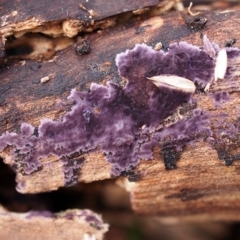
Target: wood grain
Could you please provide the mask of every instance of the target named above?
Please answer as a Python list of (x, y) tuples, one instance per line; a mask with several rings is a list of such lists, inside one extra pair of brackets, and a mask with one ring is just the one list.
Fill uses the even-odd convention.
[[(0, 237), (2, 240), (9, 239), (15, 240), (36, 239), (42, 240), (43, 239), (74, 239), (94, 239), (99, 240), (103, 239), (104, 234), (108, 229), (108, 224), (103, 223), (101, 217), (94, 213), (89, 210), (69, 210), (69, 211), (58, 213), (59, 214), (46, 215), (47, 213), (41, 212), (17, 213), (11, 213), (3, 211), (0, 211)], [(88, 213), (92, 218), (89, 222), (86, 217)], [(39, 214), (44, 214), (41, 216), (37, 215)]]
[[(118, 74), (114, 59), (117, 53), (133, 48), (135, 44), (144, 42), (153, 47), (160, 41), (165, 49), (173, 42), (186, 41), (195, 45), (202, 46), (201, 34), (206, 34), (208, 38), (223, 47), (230, 38), (236, 38), (236, 47), (240, 47), (240, 34), (237, 27), (240, 21), (240, 11), (234, 11), (221, 13), (203, 12), (203, 16), (208, 19), (207, 26), (201, 32), (192, 30), (187, 26), (179, 13), (175, 12), (141, 21), (136, 21), (130, 24), (120, 24), (108, 30), (93, 33), (88, 35), (92, 50), (89, 55), (80, 56), (75, 53), (75, 45), (71, 46), (58, 53), (53, 61), (39, 62), (27, 59), (25, 65), (16, 62), (10, 62), (1, 67), (0, 98), (1, 109), (0, 122), (0, 130), (2, 134), (5, 130), (18, 132), (22, 122), (29, 122), (35, 126), (39, 125), (41, 119), (47, 117), (53, 119), (57, 119), (65, 114), (71, 106), (66, 102), (65, 107), (60, 107), (58, 103), (65, 100), (72, 88), (86, 90), (91, 82), (104, 83), (109, 80), (116, 82), (122, 81)], [(184, 218), (199, 219), (238, 220), (240, 211), (238, 182), (239, 174), (239, 162), (234, 162), (232, 166), (224, 166), (224, 162), (218, 159), (217, 151), (208, 144), (200, 142), (193, 146), (187, 146), (182, 154), (176, 170), (166, 171), (159, 150), (155, 149), (155, 157), (153, 161), (142, 161), (137, 171), (141, 174), (141, 180), (133, 185), (131, 192), (132, 196), (131, 200), (134, 209), (137, 213)], [(41, 160), (44, 166), (42, 170), (31, 175), (23, 175), (19, 172), (17, 173), (18, 191), (26, 193), (32, 193), (52, 190), (64, 185), (61, 161), (51, 158)], [(230, 63), (235, 69), (233, 73), (235, 81), (234, 88), (224, 81), (220, 81), (209, 90), (213, 93), (220, 89), (230, 92), (230, 101), (219, 108), (215, 107), (210, 94), (198, 94), (194, 96), (198, 101), (199, 107), (213, 115), (228, 113), (229, 117), (226, 121), (230, 124), (237, 120), (237, 107), (240, 103), (239, 94), (240, 80), (238, 71), (239, 58)], [(79, 177), (79, 181), (89, 182), (111, 177), (110, 167), (101, 152), (93, 152), (84, 156), (87, 160), (84, 164)], [(12, 165), (9, 155), (9, 148), (1, 154), (7, 164)], [(53, 73), (54, 78), (42, 85), (38, 80)], [(235, 152), (239, 150), (236, 145)]]

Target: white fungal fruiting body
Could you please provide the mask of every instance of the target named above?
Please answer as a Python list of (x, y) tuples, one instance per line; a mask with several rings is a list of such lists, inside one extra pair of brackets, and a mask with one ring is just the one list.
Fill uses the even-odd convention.
[(196, 89), (196, 87), (194, 83), (190, 80), (185, 78), (174, 75), (158, 75), (160, 76), (155, 76), (147, 79), (151, 80), (157, 87), (167, 87), (173, 89), (182, 91), (190, 93), (194, 93)]
[(225, 48), (221, 49), (218, 53), (216, 60), (215, 70), (214, 75), (214, 81), (217, 81), (219, 79), (224, 79), (226, 73), (227, 67), (227, 53)]

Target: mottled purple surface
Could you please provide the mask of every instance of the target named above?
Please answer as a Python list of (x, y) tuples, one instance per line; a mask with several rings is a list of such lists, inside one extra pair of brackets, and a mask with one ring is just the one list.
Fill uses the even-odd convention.
[(78, 183), (79, 172), (82, 165), (84, 161), (84, 158), (82, 157), (73, 159), (64, 157), (62, 157), (63, 167), (64, 178), (65, 182), (65, 186), (71, 186)]
[[(90, 92), (81, 93), (73, 90), (70, 97), (75, 100), (75, 105), (70, 113), (65, 116), (61, 122), (57, 122), (49, 120), (43, 122), (39, 128), (39, 137), (48, 142), (47, 148), (51, 151), (51, 149), (55, 149), (54, 153), (59, 156), (68, 155), (78, 151), (87, 152), (100, 146), (107, 159), (113, 166), (113, 175), (119, 175), (121, 171), (128, 169), (131, 165), (136, 166), (141, 158), (151, 158), (153, 145), (149, 143), (148, 136), (149, 132), (156, 129), (161, 121), (172, 114), (179, 105), (189, 100), (190, 94), (179, 91), (175, 91), (163, 88), (161, 90), (145, 78), (135, 85), (142, 88), (142, 95), (136, 94), (134, 89), (131, 91), (128, 89), (134, 87), (134, 83), (130, 83), (124, 88), (109, 82), (107, 87), (95, 84), (91, 84)], [(144, 131), (141, 129), (145, 126)]]
[(0, 136), (0, 151), (2, 151), (5, 147), (10, 146), (14, 146), (14, 149), (11, 154), (16, 163), (16, 165), (22, 166), (23, 168), (23, 174), (29, 174), (35, 171), (40, 170), (42, 166), (41, 165), (39, 161), (37, 150), (41, 145), (41, 140), (37, 137), (34, 134), (34, 129), (32, 125), (25, 123), (23, 123), (21, 127), (21, 133), (19, 134), (6, 132)]
[(86, 212), (83, 212), (82, 216), (84, 216), (86, 221), (90, 223), (90, 222), (101, 223), (101, 221), (95, 216), (97, 215), (90, 214)]
[(61, 215), (61, 216), (69, 220), (71, 220), (75, 218), (79, 218), (84, 217), (84, 220), (92, 227), (96, 229), (101, 230), (103, 227), (103, 222), (101, 218), (99, 216), (92, 212), (88, 210), (84, 210), (78, 211), (70, 210)]
[(201, 137), (207, 137), (212, 135), (212, 132), (210, 126), (210, 122), (208, 114), (203, 114), (201, 110), (199, 109), (195, 109), (194, 111), (194, 115), (191, 119), (187, 119), (179, 121), (171, 126), (160, 131), (154, 133), (153, 135), (160, 144), (161, 146), (168, 145), (168, 147), (176, 147), (177, 151), (181, 151), (183, 146), (188, 142), (193, 141)]
[[(238, 71), (238, 65), (232, 66), (232, 65), (228, 63), (228, 65), (225, 77), (225, 81), (227, 80), (229, 80), (227, 81), (232, 80), (232, 86), (236, 85), (235, 84), (234, 78), (232, 76), (234, 71)], [(230, 59), (232, 59), (236, 58), (240, 56), (240, 50), (237, 48), (232, 47), (228, 47), (227, 49), (226, 47), (228, 61)]]
[(240, 56), (240, 52), (239, 48), (232, 47), (228, 47), (227, 49), (226, 47), (227, 52), (227, 56), (228, 58), (232, 58), (239, 57)]
[(25, 181), (21, 180), (19, 180), (17, 185), (16, 186), (16, 190), (19, 192), (24, 192), (24, 190), (26, 186), (26, 185)]
[(27, 213), (26, 218), (27, 219), (29, 219), (39, 217), (47, 218), (58, 219), (63, 218), (69, 220), (78, 219), (83, 217), (84, 219), (90, 226), (95, 228), (99, 230), (103, 228), (103, 222), (101, 218), (97, 215), (89, 210), (80, 210), (82, 211), (76, 210), (69, 210), (65, 212), (55, 213), (53, 213), (49, 211), (31, 211)]
[(231, 165), (234, 161), (239, 160), (240, 160), (240, 155), (237, 150), (240, 143), (239, 140), (239, 135), (240, 123), (239, 119), (236, 120), (232, 123), (227, 122), (224, 117), (220, 118), (220, 117), (214, 121), (213, 124), (217, 129), (214, 133), (214, 138), (210, 138), (210, 144), (212, 144), (217, 151), (219, 159), (223, 161), (225, 165)]
[(137, 44), (133, 50), (129, 50), (124, 53), (117, 55), (116, 61), (119, 69), (120, 75), (126, 78), (133, 83), (138, 82), (143, 78), (161, 75), (166, 74), (175, 75), (186, 78), (193, 81), (197, 86), (197, 87), (202, 89), (212, 80), (214, 75), (215, 61), (208, 54), (207, 50), (203, 50), (199, 47), (191, 45), (186, 42), (180, 42), (178, 43), (174, 43), (169, 46), (168, 52), (160, 51), (155, 51), (150, 47), (144, 44)]
[(198, 47), (190, 45), (185, 42), (170, 44), (168, 52), (156, 51), (144, 44), (136, 45), (134, 49), (117, 55), (116, 61), (120, 75), (129, 81), (124, 88), (109, 81), (106, 86), (92, 83), (89, 92), (79, 92), (73, 89), (69, 97), (74, 103), (71, 111), (57, 121), (46, 119), (42, 120), (37, 132), (30, 124), (22, 123), (21, 134), (5, 133), (0, 138), (0, 152), (8, 145), (14, 145), (12, 156), (23, 167), (22, 172), (28, 175), (41, 168), (40, 159), (54, 154), (63, 160), (63, 169), (65, 176), (65, 183), (71, 185), (77, 181), (76, 173), (81, 166), (82, 162), (75, 161), (69, 157), (75, 153), (82, 154), (98, 148), (103, 151), (108, 162), (112, 164), (112, 174), (118, 176), (122, 171), (126, 171), (137, 165), (141, 159), (152, 159), (152, 147), (161, 147), (168, 144), (180, 151), (184, 145), (198, 137), (212, 135), (209, 126), (208, 116), (198, 111), (192, 119), (184, 119), (169, 127), (162, 128), (161, 122), (175, 112), (178, 107), (190, 100), (192, 94), (163, 87), (159, 88), (146, 78), (164, 74), (176, 75), (190, 79), (201, 89), (212, 80), (214, 73), (214, 60), (203, 50)]
[(224, 91), (220, 92), (219, 92), (211, 94), (211, 97), (212, 95), (214, 101), (215, 107), (221, 107), (222, 104), (228, 102), (230, 99), (229, 93)]
[(52, 218), (55, 218), (56, 217), (55, 214), (49, 211), (32, 211), (28, 212), (28, 213), (26, 217), (28, 219), (36, 217)]

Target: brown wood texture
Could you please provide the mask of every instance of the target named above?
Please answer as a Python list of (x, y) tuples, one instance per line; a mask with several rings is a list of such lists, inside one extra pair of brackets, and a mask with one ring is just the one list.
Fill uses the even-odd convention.
[(239, 172), (240, 166), (238, 162), (231, 166), (225, 166), (219, 159), (215, 150), (211, 149), (208, 145), (202, 143), (193, 148), (189, 147), (184, 151), (178, 164), (178, 168), (171, 171), (166, 171), (162, 161), (156, 161), (153, 163), (142, 163), (140, 169), (145, 175), (143, 180), (135, 184), (131, 189), (131, 196), (133, 209), (137, 212), (144, 215), (156, 215), (161, 216), (163, 222), (170, 223), (174, 223), (182, 221), (207, 221), (211, 220), (216, 221), (222, 220), (227, 221), (234, 221), (239, 220), (239, 181), (240, 177)]
[(49, 215), (45, 212), (40, 212), (18, 213), (11, 213), (0, 210), (0, 238), (3, 240), (7, 239), (18, 240), (33, 239), (40, 240), (44, 239), (48, 240), (53, 239), (87, 239), (94, 239), (99, 240), (103, 239), (104, 234), (108, 229), (108, 224), (103, 223), (101, 217), (94, 213), (89, 210), (70, 210), (56, 214)]
[[(141, 8), (157, 5), (159, 1), (157, 0), (145, 0), (126, 1), (124, 0), (119, 2), (102, 0), (98, 0), (86, 1), (84, 0), (80, 1), (72, 0), (67, 2), (63, 1), (61, 2), (54, 0), (50, 2), (26, 1), (28, 2), (22, 0), (18, 1), (12, 0), (8, 1), (6, 0), (1, 1), (0, 16), (6, 16), (14, 11), (18, 12), (9, 16), (9, 21), (13, 23), (21, 22), (33, 16), (43, 22), (65, 19), (80, 19), (84, 21), (88, 20), (90, 15), (86, 10), (91, 10), (96, 14), (91, 17), (96, 20), (101, 19), (121, 13), (135, 10)], [(82, 8), (78, 5), (82, 5)], [(2, 19), (2, 25), (3, 23), (3, 18)], [(84, 11), (84, 6), (86, 9)]]
[[(216, 42), (222, 47), (232, 38), (236, 39), (236, 47), (240, 47), (240, 34), (237, 27), (240, 21), (240, 11), (235, 11), (219, 13), (206, 12), (202, 14), (208, 19), (207, 27), (200, 32), (191, 30), (185, 23), (180, 14), (176, 12), (139, 21), (134, 22), (129, 25), (121, 24), (109, 29), (87, 35), (92, 49), (90, 55), (80, 56), (76, 54), (74, 45), (67, 48), (57, 54), (53, 61), (39, 62), (27, 59), (24, 65), (20, 63), (8, 63), (1, 67), (0, 98), (1, 109), (0, 122), (0, 132), (9, 131), (19, 132), (20, 124), (26, 121), (38, 127), (41, 118), (59, 119), (68, 110), (67, 103), (65, 108), (59, 107), (59, 100), (65, 100), (72, 88), (86, 90), (91, 82), (104, 83), (109, 80), (121, 82), (114, 60), (117, 53), (133, 48), (136, 43), (145, 43), (153, 47), (160, 41), (166, 49), (170, 43), (184, 40), (195, 45), (202, 46), (201, 33), (206, 34), (210, 40)], [(132, 204), (135, 211), (142, 214), (156, 214), (160, 216), (165, 216), (199, 219), (239, 220), (240, 205), (238, 200), (239, 196), (239, 162), (234, 162), (233, 166), (224, 166), (224, 162), (218, 159), (217, 151), (212, 149), (208, 144), (199, 142), (196, 146), (187, 146), (182, 155), (176, 170), (166, 171), (158, 149), (155, 150), (155, 159), (151, 161), (142, 161), (137, 171), (141, 174), (141, 180), (131, 186)], [(52, 190), (64, 185), (62, 169), (62, 164), (59, 160), (52, 158), (42, 159), (43, 169), (31, 175), (23, 175), (19, 172), (17, 173), (18, 191), (26, 193), (32, 193)], [(229, 113), (229, 124), (236, 120), (236, 107), (239, 103), (239, 94), (240, 80), (238, 70), (239, 64), (239, 59), (231, 63), (235, 68), (234, 74), (236, 82), (234, 88), (223, 81), (220, 81), (210, 89), (210, 93), (220, 89), (229, 91), (231, 100), (220, 108), (215, 108), (212, 98), (209, 94), (196, 95), (200, 108), (213, 114)], [(95, 152), (84, 155), (86, 159), (80, 172), (79, 181), (88, 182), (110, 178), (110, 167), (101, 152)], [(9, 155), (9, 148), (2, 153), (5, 163), (12, 164)], [(40, 83), (40, 79), (51, 74), (54, 77), (44, 84)], [(41, 67), (36, 67), (39, 63)]]
[[(56, 37), (62, 35), (70, 37), (76, 36), (80, 32), (84, 31), (89, 32), (94, 30), (108, 27), (116, 24), (116, 20), (119, 13), (122, 17), (127, 18), (133, 14), (137, 15), (146, 9), (157, 6), (160, 12), (170, 9), (174, 4), (178, 4), (179, 0), (140, 0), (130, 1), (126, 0), (118, 2), (112, 1), (110, 2), (105, 0), (81, 1), (72, 0), (70, 1), (62, 1), (60, 2), (56, 0), (50, 2), (26, 1), (21, 0), (17, 1), (13, 0), (9, 1), (5, 0), (1, 2), (0, 11), (0, 34), (5, 42), (6, 37), (13, 35), (20, 36), (27, 32), (39, 32)], [(124, 15), (123, 13), (128, 13)]]

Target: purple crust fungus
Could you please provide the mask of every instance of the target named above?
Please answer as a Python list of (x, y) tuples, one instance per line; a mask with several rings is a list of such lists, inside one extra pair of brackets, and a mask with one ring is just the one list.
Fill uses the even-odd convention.
[(215, 107), (219, 107), (224, 103), (228, 102), (230, 99), (229, 93), (225, 91), (222, 91), (215, 93), (209, 95), (213, 98), (215, 106)]
[[(213, 44), (205, 36), (203, 48), (191, 45), (185, 42), (174, 43), (169, 46), (168, 52), (156, 51), (144, 44), (137, 44), (133, 49), (117, 55), (116, 60), (120, 76), (128, 80), (124, 87), (109, 81), (106, 86), (92, 83), (88, 92), (80, 92), (73, 89), (68, 99), (74, 102), (72, 109), (60, 119), (56, 121), (48, 119), (43, 119), (37, 129), (38, 135), (35, 134), (34, 126), (23, 122), (20, 134), (6, 132), (0, 136), (0, 151), (9, 145), (13, 145), (12, 157), (21, 166), (23, 174), (30, 174), (41, 169), (40, 159), (52, 155), (59, 157), (63, 162), (63, 170), (65, 174), (65, 182), (67, 186), (77, 182), (79, 171), (84, 159), (80, 157), (76, 160), (71, 159), (72, 154), (81, 155), (90, 151), (100, 149), (104, 154), (107, 160), (112, 166), (112, 175), (118, 176), (125, 171), (132, 171), (141, 159), (152, 159), (152, 152), (154, 147), (162, 147), (166, 168), (171, 169), (179, 157), (179, 153), (186, 144), (198, 138), (204, 138), (212, 135), (208, 115), (197, 109), (193, 111), (193, 115), (190, 119), (184, 118), (169, 126), (163, 126), (162, 121), (174, 114), (179, 107), (189, 102), (196, 86), (198, 90), (203, 90), (214, 79), (216, 58), (219, 47)], [(180, 78), (186, 79), (187, 84), (194, 83), (194, 87), (190, 84), (190, 89), (183, 86)], [(174, 78), (177, 78), (178, 87), (174, 86)]]

